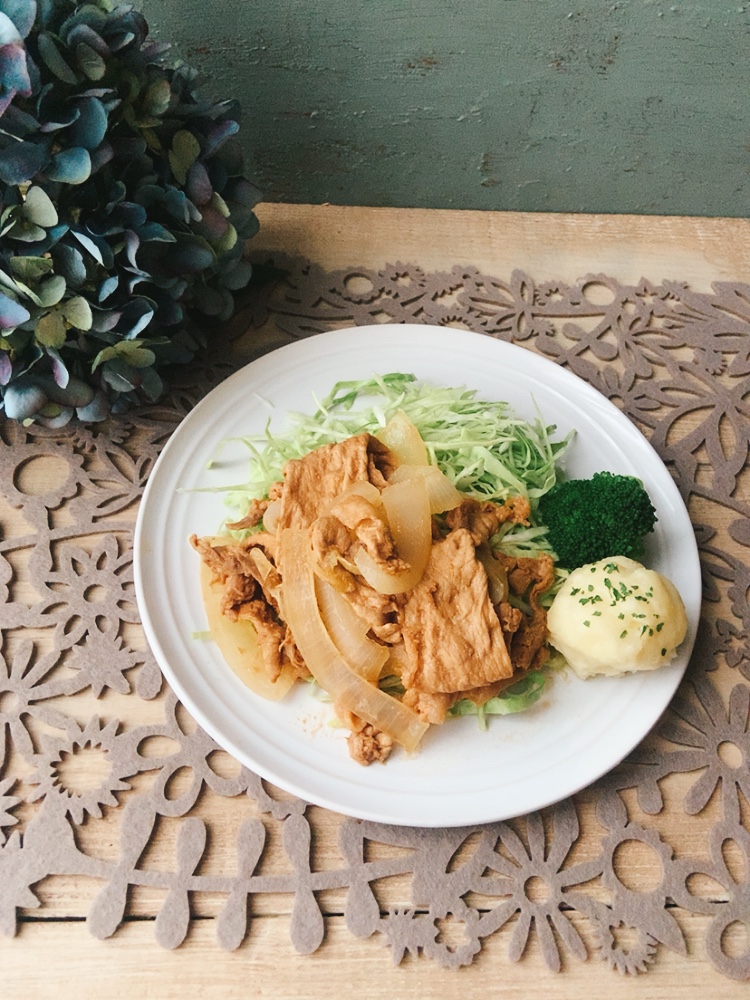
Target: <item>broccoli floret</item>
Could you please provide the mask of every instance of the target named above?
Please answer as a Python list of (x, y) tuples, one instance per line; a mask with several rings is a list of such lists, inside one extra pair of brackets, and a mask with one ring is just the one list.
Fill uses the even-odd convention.
[(600, 471), (590, 479), (567, 480), (557, 484), (539, 500), (539, 513), (549, 532), (549, 540), (562, 567), (572, 569), (611, 556), (629, 557), (641, 561), (644, 550), (644, 537), (653, 530), (657, 517), (649, 496), (639, 479)]

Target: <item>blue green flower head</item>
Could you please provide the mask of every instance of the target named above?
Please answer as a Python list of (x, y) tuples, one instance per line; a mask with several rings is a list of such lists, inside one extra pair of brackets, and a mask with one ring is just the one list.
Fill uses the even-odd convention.
[(235, 103), (203, 101), (197, 94), (197, 72), (167, 58), (169, 46), (151, 41), (145, 17), (128, 5), (114, 5), (107, 0), (0, 0), (0, 397), (7, 418), (59, 426), (74, 418), (94, 422), (139, 402), (157, 400), (164, 390), (163, 368), (191, 361), (197, 350), (210, 345), (202, 318), (211, 317), (221, 325), (234, 311), (236, 294), (249, 284), (252, 272), (244, 255), (245, 243), (259, 228), (253, 209), (261, 194), (245, 176)]

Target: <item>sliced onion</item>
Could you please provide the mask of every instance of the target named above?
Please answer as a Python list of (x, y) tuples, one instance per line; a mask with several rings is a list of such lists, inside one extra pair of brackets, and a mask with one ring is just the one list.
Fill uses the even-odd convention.
[(391, 450), (398, 464), (427, 465), (429, 461), (428, 453), (424, 442), (417, 428), (402, 411), (398, 411), (375, 436)]
[(424, 478), (428, 490), (431, 514), (438, 514), (458, 507), (465, 498), (450, 480), (437, 466), (429, 465), (413, 465), (405, 464), (398, 467), (391, 475), (388, 480), (389, 484), (395, 484), (419, 476)]
[(413, 750), (428, 727), (415, 713), (352, 670), (335, 646), (325, 627), (318, 608), (307, 531), (295, 529), (283, 529), (280, 534), (280, 546), (284, 577), (286, 620), (299, 650), (314, 678), (342, 710), (352, 713), (390, 736), (408, 750)]
[(359, 571), (369, 585), (381, 594), (401, 594), (413, 588), (422, 577), (430, 554), (432, 539), (432, 527), (428, 492), (424, 476), (414, 476), (400, 483), (390, 484), (383, 489), (381, 496), (398, 555), (409, 566), (401, 572), (390, 572), (363, 547), (354, 554), (354, 561)]
[(492, 604), (496, 605), (507, 600), (509, 594), (507, 567), (495, 558), (489, 545), (483, 542), (476, 550), (478, 561), (484, 566), (488, 579), (488, 592)]
[(263, 517), (263, 526), (266, 531), (271, 534), (275, 533), (281, 509), (281, 498), (269, 502)]
[(250, 548), (248, 555), (254, 564), (259, 575), (262, 586), (266, 593), (275, 596), (274, 592), (275, 588), (269, 585), (269, 577), (274, 573), (278, 578), (278, 572), (265, 553), (260, 547)]
[(406, 651), (403, 641), (388, 647), (389, 653), (383, 672), (384, 676), (389, 673), (396, 676), (401, 677), (406, 670), (410, 667), (411, 663)]
[(227, 664), (242, 681), (255, 693), (269, 700), (278, 700), (286, 694), (295, 682), (295, 675), (291, 667), (284, 667), (276, 680), (272, 682), (266, 670), (256, 632), (251, 622), (241, 619), (234, 621), (221, 612), (222, 586), (213, 582), (211, 570), (203, 561), (200, 568), (201, 590), (209, 628), (213, 639)]
[(389, 648), (368, 638), (369, 624), (357, 615), (349, 602), (325, 580), (316, 575), (315, 588), (320, 614), (326, 629), (338, 650), (351, 668), (367, 680), (374, 683), (378, 680), (382, 668), (388, 657)]

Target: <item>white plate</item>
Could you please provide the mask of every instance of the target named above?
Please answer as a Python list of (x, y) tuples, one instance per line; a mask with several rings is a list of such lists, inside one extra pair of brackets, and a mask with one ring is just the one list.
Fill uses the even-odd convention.
[[(525, 349), (463, 330), (415, 325), (384, 325), (324, 333), (272, 352), (235, 373), (203, 399), (176, 429), (155, 466), (142, 499), (135, 535), (135, 578), (140, 612), (148, 641), (170, 684), (191, 714), (224, 749), (263, 777), (303, 799), (349, 815), (382, 822), (430, 827), (470, 825), (518, 816), (565, 798), (607, 772), (638, 744), (665, 710), (682, 676), (693, 644), (700, 610), (700, 572), (693, 532), (684, 504), (666, 468), (641, 433), (602, 395), (558, 365)], [(394, 753), (387, 764), (363, 768), (348, 757), (344, 732), (329, 726), (330, 708), (315, 700), (302, 684), (281, 702), (270, 703), (249, 692), (226, 665), (213, 644), (191, 636), (206, 628), (199, 588), (198, 557), (187, 541), (190, 533), (209, 534), (217, 529), (225, 512), (222, 495), (195, 489), (242, 482), (247, 478), (247, 451), (239, 445), (222, 449), (220, 464), (206, 470), (223, 438), (262, 431), (270, 415), (274, 430), (283, 429), (288, 410), (308, 410), (340, 380), (361, 379), (391, 371), (411, 372), (424, 381), (476, 389), (481, 397), (508, 401), (518, 414), (533, 420), (538, 406), (546, 423), (556, 423), (560, 437), (575, 429), (577, 436), (566, 460), (566, 473), (582, 477), (603, 469), (641, 477), (660, 518), (645, 560), (678, 584), (687, 609), (690, 630), (677, 661), (655, 673), (581, 681), (566, 675), (556, 677), (541, 700), (528, 713), (492, 719), (485, 733), (470, 716), (430, 729), (418, 754)]]

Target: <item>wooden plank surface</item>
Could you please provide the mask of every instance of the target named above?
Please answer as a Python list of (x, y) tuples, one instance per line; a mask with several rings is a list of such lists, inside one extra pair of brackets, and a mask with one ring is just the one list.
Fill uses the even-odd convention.
[(305, 257), (328, 269), (357, 264), (374, 268), (395, 263), (415, 263), (427, 270), (448, 268), (454, 264), (468, 264), (504, 280), (516, 269), (528, 271), (536, 281), (555, 280), (571, 283), (589, 274), (606, 274), (626, 284), (637, 284), (643, 277), (655, 284), (664, 280), (686, 281), (695, 291), (710, 291), (712, 281), (750, 281), (750, 220), (608, 215), (596, 215), (373, 208), (349, 208), (330, 205), (279, 205), (266, 202), (257, 208), (262, 230), (250, 244), (252, 252), (281, 251)]
[[(222, 952), (216, 944), (211, 920), (194, 921), (187, 942), (173, 952), (155, 945), (150, 921), (128, 921), (110, 941), (93, 940), (83, 922), (36, 922), (24, 925), (19, 941), (0, 940), (3, 996), (43, 1000), (73, 997), (78, 1000), (142, 998), (146, 1000), (184, 1000), (196, 998), (299, 1000), (331, 997), (359, 997), (363, 1000), (400, 1000), (407, 997), (436, 1000), (454, 997), (469, 1000), (499, 996), (512, 1000), (541, 996), (548, 1000), (606, 996), (612, 1000), (733, 1000), (747, 995), (747, 984), (720, 978), (705, 960), (701, 961), (707, 918), (689, 914), (680, 920), (692, 958), (691, 962), (667, 950), (647, 974), (627, 977), (612, 971), (606, 963), (593, 957), (586, 962), (571, 960), (559, 974), (546, 969), (533, 942), (519, 963), (507, 960), (508, 934), (489, 939), (473, 965), (457, 970), (444, 969), (435, 963), (407, 957), (401, 965), (393, 965), (388, 947), (380, 938), (353, 942), (342, 918), (329, 918), (325, 944), (312, 956), (297, 956), (288, 940), (288, 918), (268, 915), (254, 920), (248, 940), (235, 952)], [(574, 921), (582, 934), (586, 932), (580, 921)], [(735, 946), (745, 947), (740, 934)]]

